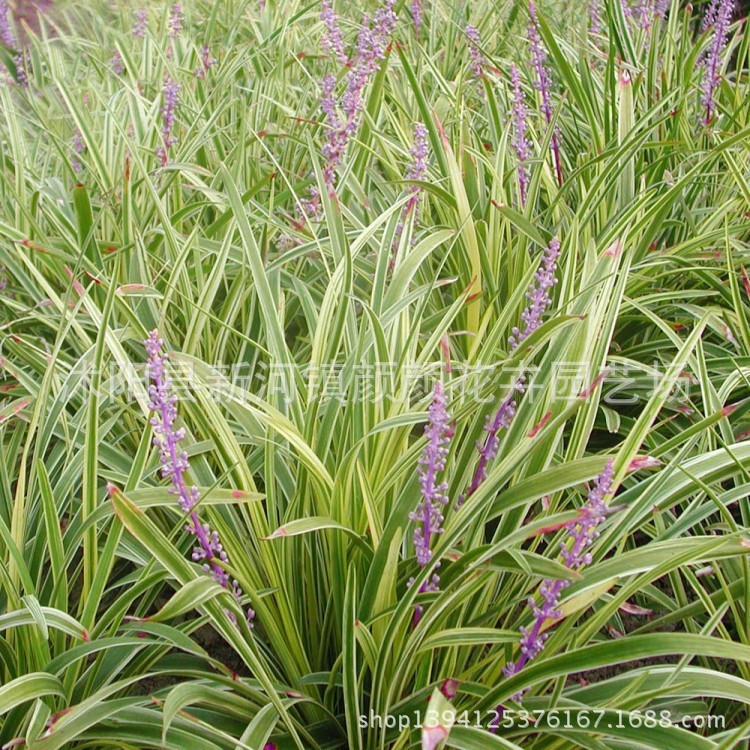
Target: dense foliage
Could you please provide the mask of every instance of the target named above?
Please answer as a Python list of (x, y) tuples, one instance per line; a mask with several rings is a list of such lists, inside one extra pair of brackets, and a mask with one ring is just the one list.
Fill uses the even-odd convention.
[(227, 0), (180, 5), (76, 2), (37, 4), (1, 1), (0, 15), (0, 748), (288, 749), (703, 748), (743, 748), (750, 734), (750, 277), (750, 47), (740, 9), (731, 3), (505, 0), (340, 3)]

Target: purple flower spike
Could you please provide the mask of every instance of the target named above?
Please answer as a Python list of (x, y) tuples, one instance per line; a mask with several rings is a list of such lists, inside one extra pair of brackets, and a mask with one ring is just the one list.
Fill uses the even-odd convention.
[(135, 19), (133, 29), (133, 36), (137, 38), (143, 38), (148, 27), (148, 12), (146, 8), (139, 8), (135, 13)]
[[(541, 94), (541, 109), (548, 125), (552, 123), (553, 113), (551, 101), (551, 93), (552, 85), (549, 71), (546, 64), (547, 58), (547, 53), (542, 43), (538, 30), (539, 21), (534, 3), (530, 2), (529, 9), (531, 20), (528, 29), (528, 36), (530, 45), (532, 64), (536, 74), (535, 87)], [(558, 186), (562, 185), (563, 181), (558, 129), (555, 127), (552, 136), (550, 148), (552, 152)]]
[(735, 8), (733, 0), (712, 0), (704, 21), (705, 30), (713, 26), (713, 36), (707, 52), (702, 61), (704, 69), (702, 84), (701, 103), (705, 111), (703, 124), (706, 128), (714, 118), (716, 108), (715, 93), (721, 82), (721, 76), (722, 56), (728, 42), (729, 30)]
[(560, 251), (560, 240), (554, 237), (544, 253), (542, 262), (526, 295), (528, 303), (521, 316), (522, 322), (522, 328), (514, 327), (509, 342), (511, 351), (516, 349), (523, 341), (541, 325), (542, 317), (551, 303), (550, 292), (552, 288), (558, 281), (555, 275), (557, 268), (557, 262)]
[(29, 82), (27, 68), (27, 60), (26, 53), (19, 53), (14, 55), (13, 59), (16, 69), (16, 79), (19, 85), (23, 88), (28, 88)]
[(418, 34), (422, 24), (423, 9), (422, 4), (422, 0), (412, 0), (410, 7), (411, 12), (416, 35)]
[[(509, 339), (509, 346), (511, 353), (535, 330), (540, 326), (543, 315), (551, 303), (550, 291), (557, 281), (555, 275), (560, 248), (560, 241), (555, 237), (545, 251), (540, 265), (526, 294), (528, 304), (521, 316), (523, 328), (514, 328)], [(522, 376), (515, 383), (493, 417), (487, 417), (485, 428), (488, 434), (483, 443), (479, 442), (477, 446), (480, 456), (469, 486), (464, 494), (458, 500), (455, 506), (460, 507), (481, 485), (487, 477), (487, 466), (497, 455), (500, 431), (509, 428), (516, 411), (515, 393), (524, 393), (525, 381)]]
[(644, 29), (650, 29), (652, 22), (652, 14), (653, 10), (652, 5), (652, 0), (640, 0), (634, 9), (634, 14), (638, 19), (640, 26)]
[(170, 10), (168, 25), (170, 37), (174, 39), (179, 35), (183, 28), (184, 17), (182, 5), (178, 3), (174, 3)]
[[(411, 162), (405, 176), (408, 181), (425, 181), (427, 173), (429, 150), (427, 129), (423, 123), (416, 123), (414, 130), (414, 140), (410, 150)], [(401, 217), (396, 227), (393, 242), (393, 248), (397, 247), (404, 229), (406, 219), (410, 212), (414, 212), (414, 221), (416, 222), (422, 190), (420, 185), (413, 184), (409, 188), (409, 196), (403, 208)]]
[(593, 34), (600, 34), (600, 13), (598, 0), (590, 0), (589, 6), (590, 32)]
[(119, 49), (115, 49), (111, 60), (112, 68), (116, 75), (120, 75), (124, 72), (125, 68), (123, 60)]
[(335, 114), (336, 106), (333, 91), (335, 81), (327, 76), (323, 82), (323, 98), (322, 105), (328, 121), (329, 128), (327, 141), (322, 150), (325, 161), (323, 169), (323, 177), (331, 196), (335, 195), (336, 170), (343, 159), (349, 142), (357, 131), (361, 112), (364, 106), (363, 92), (370, 79), (379, 69), (381, 61), (385, 59), (397, 19), (393, 10), (394, 0), (388, 0), (377, 10), (371, 22), (368, 16), (364, 17), (357, 39), (354, 56), (346, 80), (346, 87), (340, 102), (343, 118)]
[(329, 0), (323, 0), (321, 14), (321, 19), (325, 26), (325, 31), (322, 42), (325, 52), (336, 59), (342, 64), (347, 64), (348, 58), (345, 51), (342, 33), (338, 23), (338, 19)]
[(199, 79), (205, 79), (210, 69), (218, 62), (215, 57), (211, 56), (209, 45), (203, 45), (201, 52), (201, 64), (194, 69), (194, 76)]
[[(196, 486), (188, 487), (185, 476), (189, 468), (188, 454), (178, 446), (186, 434), (183, 428), (176, 428), (178, 398), (172, 392), (171, 380), (167, 372), (167, 355), (162, 352), (163, 343), (157, 330), (153, 330), (144, 344), (149, 357), (148, 362), (150, 408), (155, 414), (151, 421), (154, 432), (154, 445), (159, 451), (163, 477), (170, 480), (172, 486), (171, 491), (176, 497), (181, 510), (187, 515), (186, 531), (198, 539), (192, 553), (193, 561), (202, 563), (203, 570), (210, 575), (222, 586), (230, 591), (237, 602), (241, 601), (242, 591), (237, 581), (231, 579), (224, 566), (230, 562), (217, 533), (210, 529), (209, 525), (201, 522), (196, 509), (200, 494)], [(248, 624), (253, 620), (254, 612), (250, 608), (247, 612)]]
[(429, 420), (424, 432), (428, 442), (419, 461), (419, 476), (420, 490), (423, 498), (415, 513), (410, 514), (410, 518), (419, 524), (414, 532), (414, 543), (417, 561), (421, 568), (429, 564), (432, 558), (431, 543), (432, 535), (442, 533), (442, 507), (448, 503), (446, 482), (438, 482), (438, 476), (445, 467), (449, 439), (446, 435), (450, 419), (446, 407), (446, 398), (442, 385), (438, 382), (434, 387), (432, 403), (429, 409)]
[(6, 0), (0, 0), (0, 42), (5, 46), (11, 48), (16, 48), (16, 38), (11, 23), (11, 18), (10, 9)]
[(512, 117), (514, 128), (512, 143), (518, 159), (518, 175), (521, 206), (524, 207), (526, 203), (526, 195), (529, 182), (529, 176), (527, 163), (531, 156), (531, 144), (527, 137), (527, 110), (524, 93), (521, 87), (520, 75), (516, 65), (511, 64), (511, 83), (513, 91), (513, 102)]
[[(442, 385), (439, 381), (434, 387), (432, 403), (429, 409), (429, 419), (424, 431), (428, 442), (419, 461), (419, 482), (422, 499), (415, 512), (410, 514), (410, 519), (416, 522), (413, 538), (417, 562), (422, 569), (431, 563), (433, 555), (430, 543), (434, 535), (443, 534), (443, 508), (448, 502), (447, 483), (439, 480), (439, 475), (445, 467), (450, 439), (448, 435), (450, 418), (446, 406), (446, 398)], [(421, 593), (438, 590), (439, 576), (434, 573), (420, 588)], [(416, 607), (414, 625), (418, 622), (422, 613), (421, 605)], [(411, 579), (408, 585), (413, 585)]]
[(662, 20), (666, 17), (668, 11), (672, 0), (655, 0), (654, 5), (654, 14), (657, 19)]
[[(577, 570), (591, 563), (591, 555), (586, 550), (599, 536), (599, 526), (611, 511), (605, 501), (605, 497), (613, 492), (614, 466), (611, 458), (602, 473), (597, 477), (588, 494), (587, 501), (579, 511), (577, 518), (566, 525), (567, 538), (561, 545), (563, 561), (566, 567), (571, 570)], [(509, 677), (520, 672), (527, 663), (534, 658), (543, 650), (548, 635), (541, 630), (547, 622), (562, 617), (559, 604), (562, 591), (569, 586), (569, 581), (544, 579), (539, 587), (540, 604), (533, 597), (528, 600), (528, 605), (534, 617), (530, 628), (521, 627), (520, 649), (521, 653), (517, 661), (507, 664), (503, 669), (504, 676)], [(520, 691), (511, 698), (516, 701), (520, 701), (524, 691)]]
[(473, 77), (480, 81), (483, 77), (483, 69), (486, 63), (484, 56), (480, 50), (480, 38), (478, 29), (470, 24), (465, 27), (465, 33), (468, 39), (468, 44), (470, 56), (470, 67)]
[(167, 76), (163, 88), (163, 104), (161, 109), (162, 121), (162, 144), (157, 151), (157, 155), (161, 160), (161, 165), (164, 166), (169, 162), (169, 155), (171, 147), (177, 142), (177, 138), (172, 133), (176, 118), (176, 110), (179, 103), (180, 84)]
[(456, 508), (461, 507), (466, 500), (473, 495), (486, 479), (488, 464), (496, 457), (499, 445), (499, 434), (501, 430), (508, 429), (515, 415), (516, 409), (516, 393), (523, 393), (525, 386), (524, 378), (519, 378), (513, 385), (509, 394), (504, 400), (493, 417), (487, 416), (485, 428), (488, 434), (484, 442), (477, 442), (477, 449), (480, 456), (470, 484), (466, 491), (456, 502)]

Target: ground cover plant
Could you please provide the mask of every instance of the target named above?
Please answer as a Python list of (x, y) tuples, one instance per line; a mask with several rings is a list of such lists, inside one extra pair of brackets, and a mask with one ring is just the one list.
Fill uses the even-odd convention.
[(365, 1), (131, 3), (4, 1), (0, 16), (0, 747), (242, 749), (740, 748), (750, 735), (750, 416), (750, 81), (744, 8), (729, 2)]

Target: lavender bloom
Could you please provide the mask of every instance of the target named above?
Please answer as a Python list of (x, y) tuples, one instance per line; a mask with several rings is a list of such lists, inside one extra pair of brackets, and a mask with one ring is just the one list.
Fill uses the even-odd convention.
[(652, 26), (654, 20), (663, 20), (666, 16), (670, 4), (670, 0), (639, 0), (637, 6), (631, 9), (631, 15), (638, 16), (641, 27), (647, 30)]
[(162, 144), (157, 151), (157, 156), (160, 157), (162, 166), (166, 166), (169, 160), (169, 153), (172, 146), (177, 142), (177, 138), (172, 133), (176, 118), (176, 109), (179, 103), (180, 84), (167, 76), (163, 88), (163, 105), (161, 109), (162, 121)]
[[(149, 387), (150, 402), (149, 407), (155, 414), (151, 421), (155, 434), (153, 442), (159, 451), (163, 477), (169, 479), (172, 485), (170, 492), (175, 495), (180, 508), (187, 516), (186, 531), (198, 539), (192, 553), (192, 560), (202, 563), (203, 570), (208, 573), (222, 586), (230, 591), (237, 602), (241, 601), (242, 591), (237, 581), (231, 579), (224, 567), (229, 562), (227, 554), (222, 545), (217, 532), (210, 529), (209, 525), (201, 522), (195, 507), (201, 497), (196, 486), (187, 487), (185, 475), (189, 468), (188, 454), (178, 446), (185, 435), (184, 429), (175, 427), (178, 398), (171, 391), (171, 380), (166, 370), (167, 356), (162, 350), (163, 342), (155, 329), (144, 343), (148, 356), (148, 372), (152, 383)], [(248, 623), (254, 618), (254, 611), (250, 608), (247, 612)]]
[(361, 111), (364, 105), (362, 94), (371, 77), (379, 70), (380, 63), (386, 56), (391, 37), (397, 21), (393, 8), (394, 0), (386, 0), (385, 4), (375, 13), (372, 22), (366, 14), (358, 35), (354, 57), (347, 78), (346, 88), (341, 100), (341, 107), (344, 116), (340, 119), (335, 112), (335, 102), (333, 96), (333, 83), (328, 75), (323, 82), (323, 100), (322, 105), (327, 117), (330, 128), (327, 141), (322, 150), (326, 162), (323, 169), (323, 175), (330, 194), (334, 194), (335, 189), (336, 169), (343, 159), (348, 143), (357, 131)]
[(705, 13), (700, 28), (701, 32), (707, 31), (716, 22), (718, 10), (721, 4), (721, 3), (716, 0), (711, 0), (711, 3)]
[(432, 535), (442, 533), (442, 517), (441, 506), (447, 504), (447, 486), (445, 482), (438, 482), (437, 477), (445, 467), (449, 439), (446, 435), (450, 419), (446, 407), (446, 398), (442, 385), (438, 382), (434, 387), (432, 403), (429, 409), (429, 421), (425, 428), (425, 432), (428, 442), (419, 461), (419, 476), (420, 490), (423, 498), (415, 513), (410, 514), (410, 519), (421, 524), (414, 530), (414, 543), (417, 561), (420, 567), (425, 567), (432, 560), (431, 541)]
[[(560, 248), (560, 241), (555, 237), (545, 251), (541, 263), (526, 295), (529, 304), (522, 313), (523, 329), (514, 326), (509, 340), (509, 346), (511, 353), (535, 330), (540, 326), (542, 317), (551, 303), (550, 291), (557, 281), (555, 275)], [(524, 393), (525, 381), (522, 376), (513, 385), (509, 394), (502, 403), (493, 417), (487, 417), (485, 429), (488, 433), (484, 443), (480, 442), (476, 445), (480, 456), (469, 486), (464, 494), (458, 500), (456, 504), (459, 508), (486, 480), (488, 463), (496, 457), (499, 444), (499, 434), (501, 430), (508, 429), (515, 414), (516, 408), (515, 393)]]
[(81, 172), (82, 166), (78, 158), (78, 155), (82, 154), (85, 149), (85, 145), (82, 136), (81, 131), (77, 129), (72, 138), (71, 141), (75, 156), (73, 158), (71, 163), (75, 172)]
[(171, 8), (168, 24), (171, 39), (172, 38), (176, 38), (180, 33), (182, 31), (184, 18), (182, 6), (178, 3), (174, 3)]
[(600, 34), (600, 17), (598, 0), (591, 0), (589, 4), (590, 32), (593, 34)]
[(29, 82), (26, 67), (27, 58), (25, 53), (21, 53), (14, 55), (13, 59), (16, 70), (16, 79), (19, 85), (23, 88), (28, 88)]
[(487, 416), (484, 430), (488, 433), (483, 444), (480, 440), (476, 445), (479, 453), (479, 459), (469, 486), (464, 494), (457, 499), (456, 508), (461, 507), (465, 500), (472, 496), (485, 480), (487, 476), (487, 465), (496, 457), (499, 445), (499, 434), (501, 430), (508, 429), (516, 413), (516, 403), (515, 396), (516, 392), (523, 393), (525, 388), (523, 376), (514, 383), (509, 394), (504, 400), (493, 417)]
[(544, 313), (551, 303), (550, 292), (552, 288), (557, 282), (555, 275), (560, 251), (560, 240), (554, 237), (544, 253), (542, 262), (535, 275), (530, 288), (525, 295), (529, 303), (521, 315), (522, 323), (522, 328), (514, 327), (509, 342), (511, 350), (515, 349), (532, 333), (539, 328)]
[[(535, 88), (541, 93), (541, 109), (546, 121), (550, 126), (553, 115), (551, 100), (551, 78), (546, 65), (547, 53), (541, 41), (538, 30), (538, 18), (535, 6), (531, 1), (529, 8), (531, 19), (528, 29), (528, 36), (531, 50), (532, 64), (536, 74)], [(551, 146), (558, 184), (561, 186), (563, 181), (558, 131), (555, 127), (551, 141)]]
[(526, 203), (526, 194), (529, 181), (529, 175), (526, 163), (531, 156), (531, 144), (526, 135), (527, 129), (527, 110), (524, 93), (521, 87), (519, 71), (513, 63), (511, 69), (511, 82), (513, 89), (513, 103), (512, 116), (514, 128), (512, 143), (519, 161), (518, 174), (520, 196), (522, 208)]
[(336, 80), (333, 75), (328, 75), (323, 78), (322, 87), (321, 106), (326, 118), (326, 123), (329, 129), (327, 142), (322, 146), (322, 151), (325, 161), (323, 168), (323, 175), (325, 183), (332, 190), (335, 183), (335, 171), (342, 157), (346, 144), (343, 134), (341, 119), (337, 111), (336, 105), (335, 88)]
[(672, 0), (655, 0), (654, 5), (654, 14), (657, 19), (662, 20), (666, 17), (668, 11)]
[(11, 48), (15, 48), (16, 44), (16, 38), (11, 24), (10, 9), (6, 0), (0, 0), (0, 42), (5, 46)]
[(322, 4), (321, 19), (324, 22), (326, 30), (322, 41), (325, 52), (335, 58), (342, 64), (347, 64), (348, 58), (345, 51), (342, 33), (338, 24), (338, 20), (329, 0), (323, 0)]
[[(410, 519), (417, 523), (413, 537), (417, 562), (422, 569), (431, 562), (433, 555), (431, 547), (432, 536), (443, 533), (442, 523), (444, 519), (442, 509), (448, 502), (446, 481), (438, 481), (438, 477), (445, 467), (448, 450), (447, 445), (450, 441), (448, 431), (450, 418), (446, 408), (446, 398), (442, 385), (439, 381), (434, 387), (432, 403), (429, 409), (429, 421), (425, 428), (425, 432), (428, 442), (419, 461), (419, 482), (422, 499), (415, 512), (410, 514)], [(420, 587), (420, 592), (436, 591), (439, 583), (439, 575), (435, 574)], [(422, 609), (419, 605), (415, 612), (415, 625), (421, 615)], [(409, 586), (414, 581), (410, 579)]]
[[(565, 566), (571, 570), (577, 570), (591, 563), (591, 554), (585, 551), (599, 535), (598, 527), (610, 512), (604, 498), (612, 492), (612, 484), (614, 477), (613, 462), (610, 458), (604, 470), (596, 479), (588, 494), (587, 501), (579, 511), (578, 517), (566, 525), (567, 540), (561, 543), (561, 552)], [(560, 594), (569, 585), (569, 581), (544, 579), (540, 585), (539, 590), (541, 601), (538, 605), (533, 597), (527, 601), (534, 619), (530, 628), (521, 627), (520, 655), (517, 661), (506, 665), (502, 670), (506, 677), (519, 673), (525, 665), (542, 651), (548, 634), (540, 632), (547, 621), (559, 619), (562, 615), (559, 609)], [(520, 701), (523, 690), (513, 696), (513, 700)]]
[(315, 186), (310, 186), (307, 197), (300, 200), (298, 204), (298, 214), (303, 216), (308, 220), (316, 221), (320, 219), (321, 206), (320, 199), (320, 194), (318, 190)]
[(470, 24), (465, 27), (465, 33), (469, 41), (468, 45), (470, 54), (470, 68), (472, 72), (472, 76), (478, 80), (483, 79), (483, 69), (486, 61), (480, 50), (480, 39), (478, 29)]
[(702, 87), (701, 103), (705, 110), (703, 124), (707, 127), (713, 120), (716, 108), (715, 93), (721, 82), (721, 75), (722, 55), (728, 43), (729, 30), (734, 10), (734, 0), (713, 0), (704, 20), (705, 28), (713, 27), (713, 37), (705, 57), (702, 62), (704, 69)]
[(412, 0), (410, 7), (411, 12), (416, 35), (418, 34), (422, 24), (422, 14), (423, 16), (422, 0)]
[(640, 25), (644, 29), (650, 28), (652, 21), (652, 13), (653, 9), (651, 0), (639, 0), (638, 4), (634, 9), (634, 14), (638, 17)]
[(113, 70), (116, 75), (121, 75), (125, 69), (122, 57), (119, 49), (115, 49), (112, 58), (111, 62)]
[(148, 27), (148, 12), (146, 8), (139, 8), (135, 13), (135, 21), (133, 27), (133, 36), (137, 38), (143, 38)]
[(209, 45), (203, 45), (201, 52), (201, 64), (194, 69), (194, 76), (199, 79), (204, 79), (212, 67), (217, 63), (217, 59), (211, 56)]
[(340, 123), (336, 107), (335, 89), (336, 81), (334, 75), (328, 75), (323, 78), (322, 86), (321, 107), (325, 115), (328, 126), (335, 130)]
[[(414, 140), (410, 151), (411, 163), (405, 175), (407, 180), (414, 181), (425, 181), (428, 165), (429, 148), (427, 143), (428, 133), (427, 129), (423, 123), (416, 123), (414, 130)], [(410, 185), (409, 190), (409, 196), (403, 208), (401, 217), (396, 227), (392, 246), (397, 247), (405, 226), (405, 220), (410, 212), (414, 211), (414, 220), (416, 221), (422, 189), (420, 185)]]

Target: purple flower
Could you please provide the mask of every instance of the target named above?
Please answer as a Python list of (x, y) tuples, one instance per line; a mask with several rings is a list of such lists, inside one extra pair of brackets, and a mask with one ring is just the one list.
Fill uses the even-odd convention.
[(116, 75), (121, 75), (125, 69), (122, 57), (120, 51), (116, 48), (114, 51), (111, 62), (113, 70)]
[[(428, 141), (428, 131), (424, 124), (417, 122), (414, 128), (414, 140), (410, 150), (411, 162), (405, 176), (408, 181), (425, 181), (427, 173), (429, 152)], [(409, 188), (409, 196), (403, 208), (401, 217), (396, 227), (392, 246), (397, 247), (405, 225), (406, 218), (410, 212), (414, 211), (414, 221), (416, 221), (422, 189), (420, 185), (413, 184)]]
[(599, 34), (600, 30), (600, 16), (598, 0), (590, 0), (589, 6), (590, 32), (593, 34)]
[(488, 464), (496, 457), (499, 445), (499, 434), (501, 430), (508, 429), (516, 413), (516, 392), (523, 393), (525, 386), (524, 378), (519, 378), (512, 386), (510, 392), (503, 401), (493, 417), (487, 416), (484, 429), (488, 432), (484, 442), (478, 440), (477, 447), (479, 458), (469, 486), (464, 494), (457, 499), (456, 507), (460, 507), (468, 498), (472, 496), (486, 479)]
[[(540, 326), (542, 317), (551, 303), (550, 291), (557, 281), (555, 275), (560, 248), (560, 241), (555, 237), (545, 251), (540, 265), (526, 294), (528, 304), (521, 315), (523, 328), (514, 327), (512, 334), (509, 338), (509, 346), (511, 353), (535, 330)], [(515, 393), (524, 393), (525, 381), (522, 375), (513, 385), (510, 392), (503, 401), (493, 417), (487, 416), (485, 428), (488, 434), (484, 441), (477, 444), (479, 459), (467, 491), (456, 502), (458, 508), (480, 487), (487, 477), (487, 465), (496, 457), (499, 444), (499, 434), (501, 430), (508, 429), (515, 414), (516, 408)]]
[(410, 518), (419, 524), (414, 532), (414, 541), (417, 563), (422, 567), (428, 566), (432, 558), (431, 543), (432, 535), (442, 533), (442, 507), (448, 503), (446, 483), (438, 481), (438, 477), (445, 467), (449, 439), (446, 435), (450, 419), (446, 407), (446, 398), (442, 384), (438, 382), (434, 388), (432, 401), (429, 411), (429, 420), (424, 432), (428, 442), (419, 461), (419, 480), (422, 499), (415, 513), (410, 514)]
[(511, 351), (516, 349), (523, 341), (541, 325), (542, 317), (551, 303), (550, 292), (552, 288), (558, 281), (555, 275), (557, 268), (557, 261), (560, 251), (560, 240), (554, 237), (543, 254), (542, 262), (535, 275), (530, 288), (526, 294), (528, 304), (521, 315), (522, 327), (514, 327), (509, 342)]
[(75, 172), (80, 172), (82, 168), (81, 164), (78, 158), (78, 155), (82, 154), (85, 149), (85, 145), (83, 140), (81, 131), (77, 129), (71, 140), (72, 147), (75, 154), (71, 162), (73, 168)]
[(514, 129), (512, 143), (518, 159), (518, 174), (520, 197), (522, 208), (526, 203), (526, 194), (529, 182), (529, 176), (527, 162), (531, 156), (531, 144), (527, 137), (527, 110), (524, 93), (521, 87), (519, 72), (515, 64), (511, 64), (511, 83), (513, 90), (513, 99), (512, 118)]
[(423, 9), (422, 6), (422, 0), (412, 0), (410, 7), (411, 12), (415, 31), (418, 34), (422, 24)]
[(325, 26), (325, 31), (322, 42), (325, 52), (335, 58), (342, 64), (346, 64), (348, 60), (344, 47), (342, 32), (338, 24), (338, 20), (329, 0), (323, 0), (321, 14), (321, 19)]
[(209, 45), (203, 45), (201, 52), (201, 64), (194, 69), (194, 76), (199, 79), (204, 79), (211, 68), (217, 63), (217, 59), (211, 56)]
[(713, 27), (713, 36), (707, 52), (702, 61), (704, 69), (702, 84), (701, 103), (705, 111), (703, 123), (706, 128), (712, 121), (716, 110), (715, 93), (721, 82), (722, 55), (728, 43), (729, 29), (734, 11), (734, 0), (713, 0), (704, 20), (704, 25), (706, 29)]
[[(179, 446), (185, 435), (184, 429), (176, 427), (178, 397), (172, 393), (171, 380), (167, 372), (167, 355), (162, 352), (163, 343), (157, 330), (153, 330), (144, 344), (149, 357), (148, 361), (150, 408), (155, 414), (151, 421), (154, 432), (154, 445), (159, 451), (163, 477), (170, 480), (172, 486), (171, 491), (175, 496), (182, 512), (187, 516), (186, 531), (196, 537), (197, 543), (192, 552), (192, 559), (196, 562), (201, 562), (203, 570), (211, 575), (220, 585), (229, 590), (237, 601), (241, 603), (242, 591), (237, 581), (231, 579), (225, 568), (229, 560), (216, 531), (211, 530), (208, 524), (201, 522), (196, 509), (200, 494), (196, 486), (188, 487), (185, 476), (189, 468), (188, 453)], [(248, 623), (254, 618), (254, 611), (250, 608), (247, 612)]]
[(340, 123), (336, 107), (336, 101), (335, 92), (336, 80), (333, 75), (328, 75), (323, 78), (322, 86), (321, 107), (326, 117), (326, 121), (328, 126), (333, 129), (338, 128)]
[(13, 59), (16, 70), (16, 79), (19, 85), (23, 88), (28, 88), (29, 82), (26, 65), (27, 61), (26, 53), (19, 53), (14, 55)]
[(349, 142), (357, 130), (361, 111), (364, 105), (363, 92), (370, 79), (378, 70), (381, 62), (386, 56), (392, 34), (397, 20), (393, 8), (394, 0), (387, 0), (376, 12), (371, 22), (365, 14), (357, 39), (354, 56), (346, 80), (346, 87), (340, 102), (343, 118), (337, 115), (333, 90), (335, 82), (327, 75), (323, 82), (322, 107), (327, 118), (329, 127), (327, 142), (322, 150), (325, 161), (323, 169), (324, 180), (332, 197), (335, 192), (336, 170), (343, 159)]
[(646, 29), (650, 28), (652, 21), (652, 15), (653, 9), (651, 0), (640, 0), (634, 10), (634, 15), (638, 17), (639, 22), (642, 28)]
[(11, 48), (15, 48), (16, 44), (15, 34), (12, 27), (10, 9), (6, 0), (0, 0), (0, 42), (7, 47)]
[[(531, 21), (528, 27), (528, 35), (531, 51), (532, 65), (536, 74), (535, 87), (541, 94), (541, 109), (548, 125), (552, 123), (553, 113), (551, 101), (551, 90), (552, 86), (549, 71), (546, 65), (547, 53), (540, 38), (538, 30), (539, 21), (534, 3), (530, 2), (529, 7)], [(556, 126), (551, 139), (551, 147), (558, 185), (563, 185), (559, 140), (559, 134)]]
[[(433, 556), (431, 545), (433, 535), (443, 534), (443, 508), (448, 502), (447, 483), (438, 479), (445, 467), (449, 440), (448, 432), (450, 419), (446, 406), (446, 398), (442, 385), (439, 381), (434, 388), (432, 402), (428, 412), (429, 418), (424, 431), (428, 441), (419, 462), (418, 475), (422, 499), (415, 512), (410, 514), (410, 519), (416, 522), (413, 538), (417, 563), (422, 569), (430, 564)], [(437, 591), (440, 577), (435, 573), (420, 587), (420, 592)], [(422, 608), (418, 605), (415, 612), (415, 625), (421, 615)]]
[[(411, 162), (406, 174), (406, 180), (424, 181), (428, 166), (429, 149), (427, 140), (428, 138), (428, 132), (426, 127), (423, 123), (417, 122), (414, 128), (414, 138), (412, 146), (410, 150)], [(412, 186), (412, 193), (419, 193), (421, 187), (417, 186)], [(408, 208), (412, 208), (417, 204), (414, 200)]]
[[(561, 543), (561, 552), (564, 564), (569, 570), (577, 570), (591, 563), (591, 554), (585, 551), (599, 535), (598, 526), (603, 523), (610, 511), (605, 501), (605, 497), (613, 492), (612, 484), (614, 476), (613, 462), (610, 458), (604, 470), (596, 479), (588, 494), (587, 501), (579, 511), (577, 518), (566, 525), (567, 539)], [(502, 670), (506, 677), (519, 673), (525, 665), (542, 651), (548, 635), (541, 630), (549, 620), (558, 620), (562, 615), (559, 606), (561, 592), (569, 585), (569, 581), (544, 579), (539, 587), (540, 603), (531, 597), (527, 602), (533, 617), (531, 628), (521, 627), (520, 656), (516, 661), (506, 665)], [(513, 695), (513, 700), (517, 701), (521, 699), (523, 690)]]
[(176, 118), (176, 110), (179, 103), (180, 84), (167, 76), (163, 88), (163, 104), (161, 109), (162, 123), (162, 144), (157, 151), (157, 156), (160, 157), (162, 166), (166, 166), (169, 160), (169, 153), (172, 146), (177, 142), (177, 138), (172, 133)]
[(145, 33), (148, 27), (148, 12), (146, 8), (139, 8), (135, 13), (135, 19), (133, 27), (133, 36), (137, 38), (141, 38), (145, 36)]
[(655, 0), (654, 5), (654, 13), (656, 18), (661, 20), (665, 18), (670, 6), (671, 0)]
[(473, 77), (480, 81), (483, 77), (483, 69), (486, 62), (484, 56), (480, 50), (481, 43), (478, 29), (469, 23), (465, 29), (465, 33), (468, 39), (468, 44), (470, 56), (470, 67)]
[(171, 38), (176, 38), (180, 33), (182, 31), (184, 18), (182, 6), (178, 3), (174, 3), (171, 8), (168, 23), (169, 30)]

